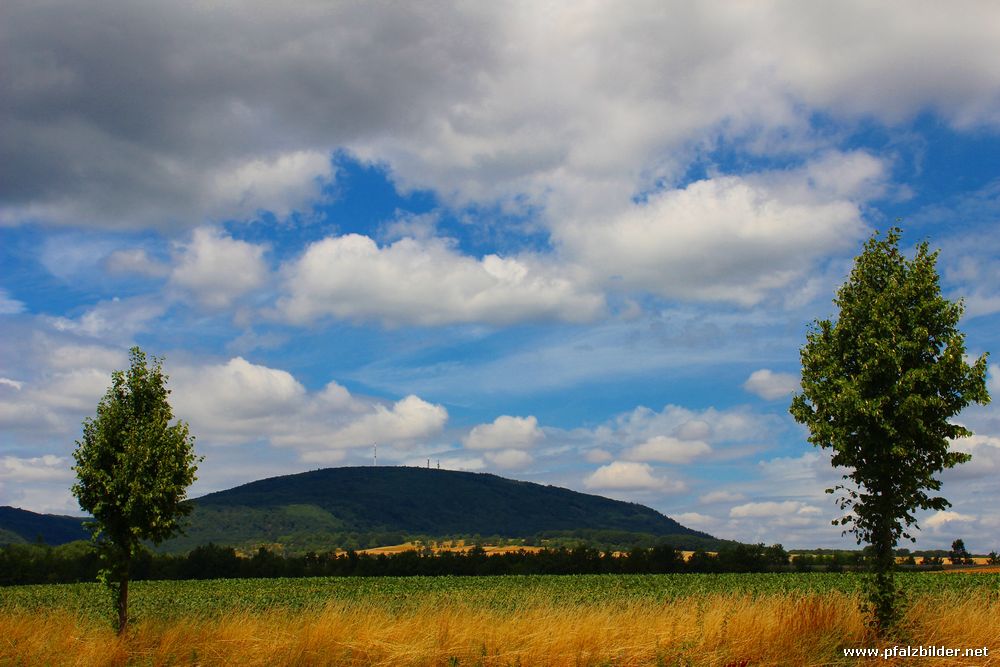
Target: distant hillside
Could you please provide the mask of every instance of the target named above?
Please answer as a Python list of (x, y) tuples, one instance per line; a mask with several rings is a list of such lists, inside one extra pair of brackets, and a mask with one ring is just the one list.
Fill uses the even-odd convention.
[(555, 487), (507, 479), (495, 475), (409, 467), (348, 467), (325, 469), (261, 480), (192, 500), (195, 508), (185, 535), (163, 545), (169, 551), (182, 551), (207, 542), (236, 546), (281, 543), (298, 550), (348, 542), (357, 534), (383, 533), (385, 544), (398, 537), (415, 535), (438, 536), (474, 535), (524, 538), (547, 533), (593, 534), (602, 531), (651, 535), (666, 539), (681, 547), (706, 547), (718, 543), (712, 536), (688, 528), (648, 507)]
[(0, 544), (35, 542), (39, 537), (48, 545), (58, 545), (81, 539), (89, 539), (90, 534), (82, 525), (86, 519), (78, 517), (42, 514), (7, 506), (0, 506)]
[[(189, 501), (194, 507), (184, 534), (162, 544), (159, 550), (181, 553), (208, 542), (252, 550), (260, 545), (281, 544), (288, 552), (323, 551), (335, 548), (358, 548), (396, 544), (414, 536), (455, 537), (549, 538), (562, 541), (575, 540), (592, 544), (644, 545), (666, 540), (678, 548), (718, 548), (722, 541), (686, 527), (648, 507), (555, 487), (511, 480), (495, 475), (410, 467), (344, 467), (264, 479)], [(84, 518), (41, 514), (10, 507), (0, 507), (0, 544), (35, 542), (39, 537), (52, 546), (90, 537), (82, 525)]]

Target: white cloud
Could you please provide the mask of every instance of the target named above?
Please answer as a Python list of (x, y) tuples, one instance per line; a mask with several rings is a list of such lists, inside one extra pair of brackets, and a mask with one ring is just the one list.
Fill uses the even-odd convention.
[(707, 493), (699, 497), (699, 501), (704, 504), (738, 502), (746, 498), (745, 494), (723, 490), (720, 490)]
[(489, 451), (484, 454), (485, 459), (499, 468), (506, 469), (522, 469), (530, 465), (534, 460), (530, 454), (520, 449), (503, 449), (496, 451)]
[(216, 437), (239, 438), (268, 428), (263, 422), (272, 420), (279, 422), (289, 418), (305, 399), (306, 389), (288, 372), (250, 363), (241, 357), (236, 357), (221, 365), (179, 366), (171, 370), (172, 401), (176, 414), (188, 421), (199, 431)]
[(954, 511), (939, 511), (921, 522), (924, 527), (934, 530), (939, 529), (952, 522), (963, 523), (970, 523), (976, 521), (976, 517), (964, 514)]
[(615, 461), (599, 468), (584, 480), (584, 485), (591, 489), (624, 490), (654, 490), (669, 493), (677, 493), (686, 490), (686, 486), (682, 481), (659, 478), (654, 475), (652, 467), (645, 463)]
[(303, 461), (330, 463), (343, 460), (345, 450), (370, 447), (377, 442), (387, 454), (394, 448), (407, 448), (419, 441), (436, 436), (441, 432), (448, 418), (446, 409), (411, 394), (392, 404), (354, 396), (344, 387), (332, 381), (319, 391), (310, 392), (287, 371), (254, 364), (237, 356), (223, 364), (180, 365), (171, 368), (172, 401), (177, 417), (187, 420), (200, 440), (210, 443), (243, 445), (259, 441), (297, 450)]
[(440, 459), (441, 469), (465, 471), (479, 471), (484, 469), (487, 465), (482, 457), (474, 457), (450, 456)]
[[(756, 304), (772, 290), (791, 286), (805, 276), (815, 259), (835, 249), (850, 248), (865, 232), (857, 203), (859, 184), (882, 178), (882, 162), (861, 153), (822, 158), (820, 165), (809, 164), (797, 171), (743, 177), (723, 176), (698, 181), (683, 188), (654, 193), (645, 202), (628, 205), (599, 217), (572, 210), (554, 224), (554, 236), (561, 250), (593, 273), (592, 279), (613, 289), (639, 289), (670, 298)], [(815, 175), (828, 170), (835, 172), (825, 181)]]
[(48, 454), (38, 457), (22, 458), (11, 456), (0, 457), (0, 483), (29, 484), (39, 482), (62, 481), (72, 479), (74, 475), (71, 469), (72, 462), (66, 458)]
[(45, 454), (32, 457), (0, 456), (0, 505), (8, 505), (40, 512), (73, 513), (77, 515), (80, 511), (77, 503), (68, 490), (75, 475), (71, 467), (74, 463), (70, 457)]
[(4, 377), (0, 377), (0, 384), (14, 389), (20, 391), (23, 386), (23, 382)]
[(603, 449), (598, 448), (588, 449), (584, 457), (587, 462), (594, 463), (606, 463), (612, 461), (614, 458), (613, 454)]
[(409, 395), (389, 407), (379, 404), (370, 412), (331, 434), (327, 440), (330, 448), (367, 446), (376, 442), (402, 444), (434, 436), (440, 433), (448, 417), (445, 407), (429, 403), (413, 395)]
[(263, 257), (265, 247), (223, 236), (219, 230), (202, 227), (194, 230), (189, 242), (178, 246), (176, 262), (171, 272), (171, 284), (193, 294), (202, 305), (212, 308), (226, 308), (244, 294), (264, 285), (268, 277), (268, 269)]
[(279, 301), (279, 313), (294, 323), (305, 323), (326, 316), (357, 320), (378, 320), (390, 324), (438, 325), (462, 322), (505, 324), (526, 320), (562, 320), (576, 322), (592, 320), (603, 312), (604, 302), (599, 294), (581, 289), (572, 279), (538, 260), (525, 256), (510, 258), (488, 255), (479, 260), (459, 254), (442, 239), (420, 240), (405, 238), (381, 248), (369, 237), (353, 234), (344, 236), (327, 238), (310, 245), (302, 257), (285, 267), (287, 296)]
[(305, 204), (319, 199), (322, 185), (333, 180), (330, 155), (324, 150), (299, 150), (234, 161), (215, 170), (208, 179), (204, 192), (205, 208), (213, 219), (222, 220), (231, 218), (252, 219), (261, 211), (267, 211), (283, 219)]
[(816, 507), (797, 501), (788, 500), (779, 502), (771, 501), (748, 503), (732, 507), (729, 514), (733, 518), (776, 518), (796, 515), (805, 516), (820, 514), (821, 510)]
[(104, 265), (107, 270), (113, 273), (132, 273), (154, 278), (166, 277), (170, 272), (170, 268), (164, 263), (150, 257), (146, 250), (138, 248), (117, 250), (110, 253), (104, 260)]
[(684, 440), (668, 436), (655, 436), (627, 450), (624, 455), (627, 459), (635, 461), (652, 461), (664, 463), (687, 464), (711, 452), (711, 449), (707, 443), (699, 440)]
[(130, 341), (135, 334), (148, 329), (151, 322), (162, 316), (167, 310), (167, 303), (159, 296), (143, 297), (121, 299), (117, 297), (98, 303), (76, 318), (56, 317), (46, 319), (56, 331), (72, 333), (109, 342), (113, 341), (124, 342)]
[[(22, 1), (8, 3), (7, 19), (19, 29), (6, 36), (10, 105), (5, 122), (20, 140), (5, 147), (4, 162), (10, 165), (0, 220), (114, 226), (197, 224), (207, 218), (246, 217), (262, 207), (283, 214), (320, 196), (318, 183), (333, 177), (325, 156), (341, 147), (388, 166), (402, 187), (430, 187), (454, 202), (499, 200), (516, 206), (520, 193), (539, 200), (582, 186), (629, 191), (664, 174), (675, 178), (685, 154), (720, 137), (786, 153), (822, 141), (811, 134), (809, 119), (818, 113), (837, 119), (873, 118), (893, 124), (930, 109), (958, 128), (999, 123), (1000, 76), (992, 66), (1000, 57), (993, 29), (998, 15), (991, 3), (965, 3), (959, 13), (929, 2), (915, 11), (906, 2), (838, 6), (835, 11), (809, 4), (641, 3), (627, 7), (569, 4), (539, 10), (537, 3), (440, 5), (418, 9), (393, 3), (360, 11), (350, 5), (274, 7), (266, 3), (221, 7), (209, 13), (175, 3), (142, 13), (123, 11), (121, 2), (87, 8)], [(841, 187), (852, 179), (834, 174), (818, 185)], [(109, 89), (133, 90), (128, 96), (108, 96)]]
[(1000, 437), (978, 434), (951, 441), (951, 450), (971, 454), (972, 460), (942, 472), (941, 479), (950, 482), (957, 482), (963, 486), (967, 486), (972, 480), (981, 480), (994, 479), (1000, 469)]
[(26, 307), (24, 303), (12, 297), (6, 289), (0, 287), (0, 315), (16, 315), (24, 311)]
[(72, 445), (74, 434), (78, 437), (81, 422), (85, 416), (92, 416), (99, 401), (111, 383), (111, 372), (127, 361), (124, 351), (94, 343), (70, 343), (62, 336), (57, 338), (38, 332), (33, 335), (5, 340), (8, 359), (19, 364), (18, 379), (0, 383), (0, 425), (6, 433), (16, 434), (14, 442), (19, 444), (36, 443), (51, 447), (57, 442), (62, 449)]
[(477, 450), (493, 450), (498, 449), (521, 450), (531, 448), (540, 440), (544, 438), (544, 434), (538, 426), (537, 418), (533, 416), (523, 417), (517, 417), (504, 415), (496, 418), (491, 424), (482, 424), (475, 427), (463, 438), (463, 443), (467, 448)]
[(711, 516), (696, 512), (686, 512), (671, 516), (684, 526), (698, 530), (710, 531), (722, 524), (722, 520), (716, 517)]
[(744, 389), (766, 400), (773, 400), (788, 397), (799, 388), (799, 377), (786, 373), (777, 373), (767, 369), (761, 369), (753, 372), (743, 385)]
[[(646, 407), (640, 407), (620, 415), (595, 429), (593, 433), (595, 440), (606, 447), (616, 443), (637, 446), (663, 436), (668, 439), (659, 443), (675, 441), (701, 442), (709, 445), (744, 442), (771, 438), (780, 425), (772, 416), (756, 414), (744, 408), (721, 410), (710, 408), (700, 411), (691, 410), (677, 405), (668, 405), (658, 412)], [(703, 448), (696, 444), (692, 448), (699, 450), (700, 454), (706, 454)]]

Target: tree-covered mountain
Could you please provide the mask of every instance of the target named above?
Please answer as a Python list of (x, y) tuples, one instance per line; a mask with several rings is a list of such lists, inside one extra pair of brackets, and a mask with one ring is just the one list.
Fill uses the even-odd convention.
[(81, 539), (89, 539), (90, 534), (83, 526), (84, 518), (58, 515), (42, 514), (7, 506), (0, 506), (0, 545), (12, 543), (33, 543), (40, 539), (49, 545), (58, 545)]
[[(324, 469), (260, 480), (191, 500), (193, 507), (184, 534), (162, 544), (160, 550), (179, 553), (210, 542), (249, 550), (261, 545), (280, 545), (289, 552), (324, 551), (336, 548), (360, 548), (399, 543), (414, 537), (447, 538), (461, 537), (546, 539), (623, 547), (667, 542), (679, 548), (718, 548), (720, 541), (707, 534), (691, 529), (648, 507), (561, 488), (507, 479), (496, 475), (410, 467), (345, 467)], [(0, 543), (44, 541), (54, 545), (88, 537), (80, 518), (37, 514), (13, 508), (0, 508)]]
[(604, 532), (669, 539), (678, 546), (710, 547), (718, 542), (709, 535), (688, 528), (648, 507), (555, 487), (507, 479), (496, 475), (411, 467), (341, 467), (265, 479), (198, 498), (185, 535), (164, 545), (168, 550), (183, 550), (209, 541), (237, 546), (279, 542), (295, 549), (320, 549), (327, 543), (357, 548), (372, 545), (372, 540), (387, 544), (411, 536), (498, 536), (508, 538), (529, 538), (541, 535), (579, 535), (584, 538)]

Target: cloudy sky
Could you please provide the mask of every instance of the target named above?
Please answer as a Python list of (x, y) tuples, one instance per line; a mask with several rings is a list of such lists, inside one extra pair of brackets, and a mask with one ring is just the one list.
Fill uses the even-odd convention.
[[(648, 504), (688, 525), (724, 537), (796, 547), (851, 545), (830, 522), (838, 513), (824, 490), (840, 476), (787, 413), (808, 322), (836, 315), (831, 301), (867, 236), (901, 221), (907, 247), (925, 239), (942, 251), (939, 266), (946, 295), (967, 302), (963, 328), (971, 355), (1000, 348), (1000, 8), (987, 2), (840, 2), (835, 9), (801, 2), (331, 3), (156, 3), (7, 0), (0, 19), (0, 503), (41, 511), (79, 512), (69, 492), (73, 444), (132, 344), (164, 357), (176, 415), (189, 422), (204, 460), (192, 496), (259, 478), (327, 466), (369, 464), (377, 441), (379, 463), (490, 472)], [(954, 446), (973, 453), (973, 462), (943, 476), (951, 511), (924, 515), (917, 547), (939, 547), (960, 536), (974, 552), (1000, 548), (1000, 406), (969, 409), (958, 418), (978, 434)], [(1000, 366), (992, 362), (990, 387), (1000, 393)]]

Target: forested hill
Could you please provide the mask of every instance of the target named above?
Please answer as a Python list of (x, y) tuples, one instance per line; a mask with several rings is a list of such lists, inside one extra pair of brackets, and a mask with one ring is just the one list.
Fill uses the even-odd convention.
[(246, 544), (252, 538), (258, 541), (299, 542), (293, 535), (392, 532), (408, 535), (446, 536), (465, 535), (524, 537), (560, 531), (617, 531), (669, 537), (677, 544), (687, 543), (703, 545), (716, 541), (709, 535), (688, 528), (650, 508), (557, 487), (511, 480), (496, 475), (411, 467), (386, 467), (331, 468), (261, 480), (198, 498), (186, 536), (167, 546), (172, 549), (212, 540), (217, 543)]
[(90, 534), (83, 526), (84, 518), (58, 515), (42, 514), (7, 506), (0, 506), (0, 544), (34, 542), (40, 539), (47, 544), (56, 545), (82, 539), (89, 539)]
[[(648, 507), (555, 487), (507, 479), (496, 475), (411, 467), (335, 467), (260, 480), (191, 500), (194, 510), (186, 521), (185, 533), (162, 544), (158, 549), (179, 553), (210, 543), (251, 550), (263, 545), (280, 545), (286, 552), (325, 551), (336, 548), (361, 548), (397, 543), (417, 536), (435, 538), (482, 537), (562, 539), (621, 546), (668, 542), (679, 549), (717, 548), (721, 541), (686, 527)], [(37, 514), (23, 510), (0, 507), (0, 543), (34, 542), (39, 538), (52, 545), (89, 537), (79, 518)]]

